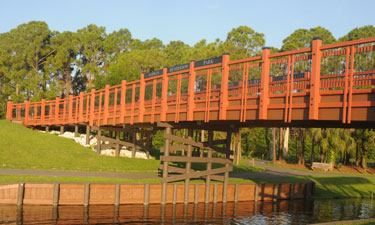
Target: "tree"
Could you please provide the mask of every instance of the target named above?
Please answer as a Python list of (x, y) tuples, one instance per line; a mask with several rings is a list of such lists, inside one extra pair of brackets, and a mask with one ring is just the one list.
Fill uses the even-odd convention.
[(97, 75), (99, 75), (102, 69), (104, 62), (104, 41), (106, 37), (105, 28), (103, 27), (99, 27), (95, 25), (91, 24), (84, 28), (77, 31), (77, 37), (74, 42), (76, 49), (79, 53), (79, 60), (80, 58), (79, 65), (81, 70), (83, 74), (86, 74), (88, 82), (88, 89), (91, 89), (93, 86), (93, 81)]
[(227, 38), (225, 42), (226, 49), (231, 55), (233, 59), (243, 58), (257, 55), (261, 54), (262, 48), (265, 44), (264, 34), (256, 32), (249, 27), (245, 26), (241, 26), (232, 29), (227, 35)]
[(190, 46), (181, 41), (170, 41), (170, 42), (163, 50), (164, 55), (165, 53), (166, 61), (165, 60), (166, 66), (172, 67), (170, 66), (173, 66), (188, 63), (191, 59), (187, 57), (191, 56), (188, 54), (191, 50)]
[[(26, 24), (22, 24), (5, 35), (4, 34), (3, 46), (8, 54), (6, 59), (2, 61), (4, 74), (10, 81), (8, 87), (14, 90), (11, 94), (11, 99), (17, 102), (21, 102), (26, 99), (35, 100), (39, 100), (42, 98), (52, 98), (56, 96), (57, 90), (57, 80), (53, 79), (45, 71), (46, 62), (48, 62), (48, 58), (52, 56), (55, 52), (55, 50), (51, 48), (50, 40), (53, 33), (49, 30), (48, 25), (44, 22), (36, 21), (32, 21)], [(9, 68), (4, 70), (4, 66)]]
[(339, 39), (340, 42), (347, 41), (357, 40), (370, 37), (375, 37), (375, 26), (371, 25), (367, 25), (362, 27), (356, 28), (352, 30), (346, 35), (340, 38)]
[(51, 39), (51, 47), (55, 53), (53, 56), (49, 57), (48, 62), (46, 69), (49, 73), (53, 74), (58, 77), (58, 79), (62, 81), (61, 93), (61, 97), (68, 96), (73, 93), (72, 72), (76, 63), (76, 59), (77, 53), (75, 50), (73, 43), (76, 35), (72, 32), (66, 31), (67, 32), (60, 33), (56, 32), (56, 34)]
[(314, 37), (319, 37), (321, 38), (324, 45), (334, 43), (336, 40), (330, 31), (322, 27), (319, 26), (314, 28), (308, 29), (299, 29), (293, 32), (293, 33), (283, 40), (283, 44), (281, 48), (282, 51), (286, 51), (300, 49), (307, 48), (311, 46), (312, 41)]

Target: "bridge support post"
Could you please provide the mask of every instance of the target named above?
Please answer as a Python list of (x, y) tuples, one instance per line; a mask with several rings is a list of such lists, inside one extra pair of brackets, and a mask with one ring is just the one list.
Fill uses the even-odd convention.
[(79, 137), (79, 126), (77, 125), (73, 126), (75, 127), (75, 137)]
[[(189, 188), (190, 178), (187, 177), (185, 180), (184, 197), (184, 204), (188, 204), (189, 198)], [(192, 146), (190, 143), (187, 147), (187, 157), (191, 157), (192, 155)], [(187, 162), (186, 165), (186, 174), (189, 174), (191, 169), (191, 162)], [(193, 136), (193, 131), (192, 129), (188, 129), (188, 140), (192, 140)]]
[(45, 123), (45, 99), (43, 98), (41, 102), (41, 125), (44, 125)]
[(121, 105), (120, 110), (120, 124), (123, 124), (125, 121), (125, 113), (126, 97), (126, 80), (122, 80), (121, 85), (121, 98), (120, 107)]
[(12, 120), (12, 108), (13, 104), (12, 101), (8, 101), (7, 104), (7, 110), (6, 119), (8, 120)]
[(319, 107), (320, 99), (320, 80), (321, 56), (321, 52), (320, 47), (321, 49), (322, 40), (319, 38), (314, 38), (312, 44), (312, 59), (311, 68), (310, 89), (310, 100), (309, 115), (309, 119), (312, 120), (318, 120)]
[[(91, 89), (90, 100), (90, 108), (89, 125), (92, 126), (94, 125), (95, 109), (95, 89)], [(99, 102), (98, 104), (100, 104)]]
[(96, 136), (97, 140), (97, 149), (96, 149), (98, 154), (102, 153), (101, 152), (102, 145), (101, 147), (102, 141), (101, 139), (102, 135), (102, 129), (98, 128), (98, 129), (97, 133), (98, 132)]
[(264, 47), (262, 51), (262, 58), (261, 79), (260, 95), (259, 114), (259, 119), (263, 120), (267, 119), (268, 106), (269, 102), (269, 70), (270, 62), (269, 58), (270, 52), (270, 48), (268, 47)]
[(108, 84), (106, 84), (105, 87), (104, 104), (104, 113), (103, 124), (106, 125), (108, 124), (109, 110), (109, 91), (110, 85)]
[(132, 149), (132, 158), (135, 158), (136, 157), (136, 153), (137, 147), (136, 149), (137, 143), (137, 134), (134, 130), (132, 133), (133, 148)]
[[(29, 118), (29, 103), (30, 105), (29, 101), (26, 101), (25, 106), (25, 118), (24, 123), (27, 127), (28, 124)], [(51, 114), (50, 116), (52, 116)]]
[(86, 125), (86, 145), (89, 145), (90, 143), (90, 126), (88, 125)]
[[(166, 180), (168, 176), (168, 161), (163, 161), (163, 178), (162, 189), (161, 204), (166, 204), (167, 186), (167, 182)], [(164, 152), (164, 156), (167, 157), (169, 156), (170, 142), (171, 141), (167, 138), (165, 139)], [(166, 127), (165, 131), (166, 135), (170, 135), (171, 133), (171, 127)]]
[(195, 106), (194, 98), (195, 92), (195, 84), (196, 74), (194, 69), (195, 63), (194, 61), (191, 61), (190, 63), (189, 80), (188, 93), (188, 97), (187, 116), (187, 120), (189, 121), (193, 121), (194, 112)]
[(145, 110), (144, 106), (145, 96), (145, 86), (144, 75), (142, 72), (140, 81), (139, 102), (139, 107), (138, 122), (140, 123), (144, 121), (144, 116)]
[(79, 95), (79, 121), (76, 121), (82, 123), (84, 120), (83, 116), (83, 112), (84, 106), (83, 108), (84, 102), (83, 92), (80, 92)]
[(168, 105), (167, 107), (168, 84), (167, 67), (164, 67), (163, 69), (163, 73), (162, 78), (163, 76), (162, 84), (162, 88), (161, 105), (161, 109), (160, 120), (162, 121), (166, 121), (166, 115), (167, 109)]
[(65, 130), (64, 128), (65, 128), (62, 124), (60, 127), (60, 135), (64, 134)]
[(59, 124), (59, 119), (60, 103), (60, 98), (58, 97), (56, 97), (55, 106), (55, 118), (54, 122), (55, 124)]
[(70, 95), (69, 98), (68, 118), (68, 123), (73, 123), (73, 95)]
[[(116, 144), (116, 147), (115, 156), (119, 156), (121, 148), (120, 144), (119, 143), (118, 141)], [(116, 140), (119, 141), (120, 141), (120, 132), (118, 131), (116, 131)]]
[[(229, 163), (226, 163), (225, 166), (225, 168), (227, 168), (226, 172), (224, 174), (223, 191), (223, 202), (224, 204), (227, 200), (227, 189), (229, 177)], [(231, 148), (230, 150), (231, 143), (232, 137), (231, 139), (232, 133), (231, 131), (227, 131), (226, 144), (226, 159), (228, 159), (230, 158), (230, 154)]]
[(219, 119), (222, 120), (226, 120), (226, 112), (228, 105), (228, 85), (229, 71), (229, 67), (228, 63), (230, 59), (229, 60), (230, 56), (229, 53), (224, 53), (222, 63), (222, 73), (220, 95), (220, 102)]

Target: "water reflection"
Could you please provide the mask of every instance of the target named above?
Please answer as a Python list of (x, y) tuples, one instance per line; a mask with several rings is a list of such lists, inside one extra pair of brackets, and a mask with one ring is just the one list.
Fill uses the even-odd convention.
[(57, 207), (47, 206), (37, 206), (27, 205), (20, 207), (9, 205), (0, 205), (0, 223), (3, 224), (117, 224), (127, 223), (146, 224), (169, 224), (173, 223), (180, 224), (194, 224), (198, 223), (205, 224), (302, 224), (361, 218), (371, 218), (375, 216), (375, 212), (370, 201), (365, 199), (347, 199), (345, 200), (317, 200), (313, 201), (303, 200), (268, 202), (244, 202), (220, 204), (179, 204), (175, 205), (169, 204), (162, 206), (158, 204), (146, 206), (140, 205), (122, 205), (117, 207), (110, 205), (96, 205), (87, 207), (79, 206), (61, 206)]

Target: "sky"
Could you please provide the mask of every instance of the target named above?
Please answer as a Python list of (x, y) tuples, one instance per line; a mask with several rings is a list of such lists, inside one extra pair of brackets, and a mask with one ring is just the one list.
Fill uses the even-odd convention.
[(125, 27), (130, 30), (132, 37), (142, 40), (151, 39), (155, 37), (161, 40), (166, 44), (173, 40), (180, 40), (192, 46), (204, 38), (210, 43), (218, 39), (225, 40), (228, 32), (237, 27), (243, 25), (250, 27), (254, 30), (265, 35), (266, 45), (281, 48), (283, 40), (294, 31), (301, 28), (309, 29), (320, 25), (331, 31), (336, 38), (346, 35), (352, 29), (367, 25), (375, 25), (375, 18), (374, 14), (375, 0), (311, 0), (307, 1), (299, 0), (257, 0), (173, 0), (59, 0), (0, 0), (0, 33), (7, 32), (21, 24), (34, 20), (46, 22), (51, 30), (64, 31), (75, 31), (91, 24), (106, 27), (107, 34)]

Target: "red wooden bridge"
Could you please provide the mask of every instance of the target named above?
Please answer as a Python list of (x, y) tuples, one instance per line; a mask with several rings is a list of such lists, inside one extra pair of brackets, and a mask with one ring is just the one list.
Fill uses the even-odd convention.
[(375, 37), (360, 40), (322, 46), (319, 39), (314, 40), (311, 48), (271, 54), (269, 48), (264, 48), (261, 56), (231, 61), (228, 53), (216, 58), (194, 62), (141, 75), (141, 80), (128, 82), (124, 79), (120, 85), (112, 86), (107, 85), (105, 89), (97, 90), (63, 99), (58, 98), (48, 101), (17, 103), (8, 102), (7, 120), (21, 121), (25, 126), (38, 126), (80, 124), (86, 123), (92, 126), (117, 126), (125, 124), (154, 123), (162, 121), (176, 123), (191, 122), (235, 124), (237, 126), (247, 126), (252, 124), (268, 126), (340, 126), (354, 124), (353, 126), (373, 127), (375, 119), (374, 95), (375, 55), (374, 51)]
[[(28, 127), (75, 126), (85, 125), (87, 134), (93, 129), (97, 131), (98, 140), (109, 141), (118, 151), (120, 145), (135, 149), (146, 149), (150, 147), (147, 143), (137, 139), (135, 133), (145, 134), (148, 139), (155, 129), (166, 129), (164, 155), (160, 160), (187, 163), (185, 168), (171, 167), (167, 162), (162, 165), (164, 183), (184, 179), (187, 186), (190, 178), (206, 177), (208, 184), (210, 179), (224, 180), (223, 199), (231, 162), (230, 157), (232, 153), (230, 148), (231, 136), (238, 128), (259, 126), (276, 127), (288, 126), (303, 127), (343, 127), (374, 128), (375, 122), (375, 38), (370, 38), (322, 46), (320, 38), (314, 38), (311, 48), (270, 54), (270, 48), (263, 48), (262, 55), (254, 57), (231, 61), (228, 53), (216, 58), (192, 62), (142, 75), (140, 80), (129, 82), (123, 80), (121, 84), (112, 87), (108, 85), (103, 90), (97, 90), (63, 99), (58, 98), (48, 101), (17, 103), (8, 102), (7, 119), (20, 122)], [(193, 129), (209, 130), (207, 140), (193, 140)], [(116, 139), (102, 136), (101, 130), (134, 133), (128, 136), (117, 134)], [(191, 163), (207, 162), (207, 171), (191, 171)], [(189, 129), (187, 137), (181, 137), (171, 134), (171, 129)], [(222, 140), (213, 140), (213, 131), (227, 131), (227, 138)], [(204, 149), (206, 158), (192, 155), (194, 148)], [(225, 167), (211, 170), (211, 163), (224, 163)], [(181, 156), (170, 156), (169, 152), (182, 151)], [(227, 159), (213, 158), (212, 152), (216, 152), (218, 157), (223, 156)], [(224, 179), (213, 174), (224, 173)], [(170, 146), (171, 141), (183, 144)], [(98, 141), (98, 152), (103, 147)], [(169, 172), (183, 174), (170, 176)], [(188, 197), (188, 191), (185, 191), (185, 201)], [(166, 185), (162, 192), (166, 193)]]

